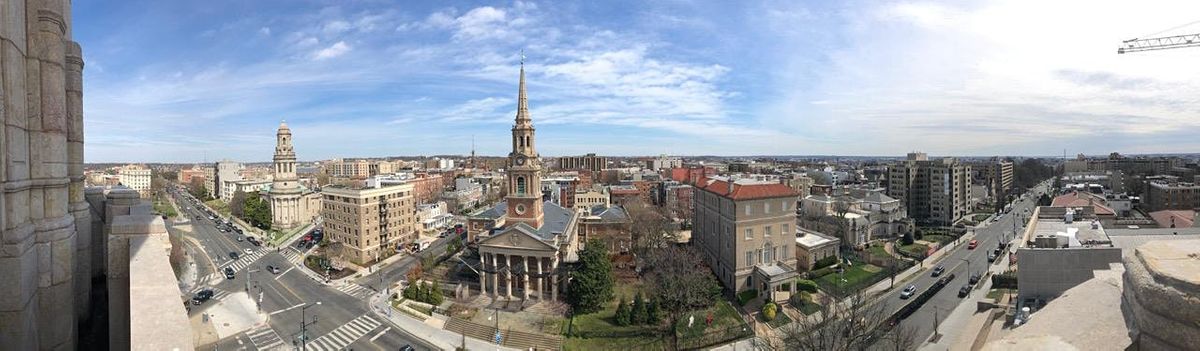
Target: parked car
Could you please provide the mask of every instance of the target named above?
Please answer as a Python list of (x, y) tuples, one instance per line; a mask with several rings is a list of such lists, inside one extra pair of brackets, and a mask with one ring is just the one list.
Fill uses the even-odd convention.
[(936, 266), (932, 271), (932, 277), (937, 277), (941, 275), (944, 271), (945, 270), (944, 267), (940, 266)]
[(977, 274), (972, 274), (969, 278), (969, 284), (972, 285), (978, 283), (981, 278), (980, 274), (976, 273)]
[(988, 262), (993, 262), (996, 260), (997, 256), (995, 252), (989, 252), (988, 257)]
[(963, 297), (967, 296), (970, 292), (971, 286), (970, 284), (966, 284), (961, 287), (958, 293), (958, 297), (962, 298)]
[(242, 242), (243, 240), (243, 238), (239, 236), (239, 237), (236, 238), (237, 243), (238, 242)]
[(916, 291), (916, 286), (914, 285), (910, 285), (904, 289), (903, 290), (900, 295), (901, 300), (902, 299), (906, 299), (914, 295)]
[(407, 344), (405, 345), (404, 345), (398, 350), (401, 351), (415, 351), (415, 348)]
[(224, 273), (227, 279), (234, 279), (235, 277), (235, 273), (232, 267), (227, 267), (224, 269)]
[(978, 244), (977, 240), (973, 239), (969, 242), (968, 247), (969, 248), (967, 249), (972, 250), (976, 248)]
[(207, 288), (198, 292), (192, 299), (192, 305), (199, 305), (205, 302), (213, 297), (214, 293), (213, 289), (207, 289)]

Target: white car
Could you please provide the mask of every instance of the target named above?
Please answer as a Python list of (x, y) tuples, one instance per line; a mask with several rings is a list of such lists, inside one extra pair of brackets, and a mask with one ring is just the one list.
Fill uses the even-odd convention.
[(242, 251), (246, 254), (251, 254), (253, 252), (250, 248), (246, 248)]

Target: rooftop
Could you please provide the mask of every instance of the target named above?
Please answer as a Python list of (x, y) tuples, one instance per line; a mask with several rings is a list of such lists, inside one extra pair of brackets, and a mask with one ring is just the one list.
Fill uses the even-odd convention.
[(1114, 215), (1115, 211), (1108, 207), (1106, 199), (1102, 196), (1097, 195), (1085, 192), (1074, 192), (1058, 196), (1053, 199), (1052, 206), (1057, 207), (1092, 207), (1096, 215)]
[(807, 248), (811, 248), (832, 243), (836, 243), (840, 240), (813, 231), (803, 230), (798, 227), (797, 233), (802, 233), (805, 235), (796, 237), (796, 244)]
[[(1132, 344), (1127, 324), (1132, 322), (1127, 320), (1120, 307), (1122, 303), (1122, 274), (1125, 270), (1121, 264), (1114, 263), (1109, 270), (1095, 270), (1095, 277), (1070, 289), (1033, 313), (1027, 323), (1014, 327), (1006, 334), (984, 345), (983, 350), (1120, 350)], [(1087, 318), (1081, 318), (1081, 311), (1086, 311)]]
[(722, 179), (710, 179), (707, 181), (702, 181), (698, 183), (698, 187), (712, 193), (735, 200), (745, 200), (762, 199), (784, 197), (794, 197), (799, 195), (795, 190), (785, 184), (777, 182), (767, 182), (744, 180), (733, 180), (733, 185), (731, 188), (728, 180)]
[[(1072, 248), (1081, 247), (1091, 247), (1098, 246), (1111, 247), (1111, 240), (1102, 225), (1095, 218), (1081, 218), (1084, 216), (1079, 214), (1079, 218), (1075, 218), (1069, 223), (1062, 217), (1039, 216), (1027, 240), (1036, 242), (1038, 237), (1065, 237), (1065, 244)], [(1036, 243), (1033, 247), (1039, 247)]]

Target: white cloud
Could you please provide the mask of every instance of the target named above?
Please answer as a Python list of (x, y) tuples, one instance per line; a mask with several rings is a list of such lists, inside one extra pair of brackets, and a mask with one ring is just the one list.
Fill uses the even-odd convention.
[(319, 60), (327, 59), (337, 57), (343, 55), (351, 50), (350, 46), (343, 41), (339, 41), (328, 47), (322, 49), (318, 51), (314, 54), (314, 59)]
[(270, 36), (271, 34), (271, 29), (268, 27), (264, 27), (266, 26), (259, 28), (259, 33), (262, 35), (266, 36)]

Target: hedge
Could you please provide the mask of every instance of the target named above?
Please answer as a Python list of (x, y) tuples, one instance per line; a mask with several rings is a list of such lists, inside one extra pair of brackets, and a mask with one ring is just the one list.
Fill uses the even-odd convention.
[(994, 275), (991, 277), (992, 283), (992, 288), (995, 289), (1001, 288), (1014, 289), (1018, 289), (1018, 282), (1016, 272), (1011, 270), (1005, 272), (1001, 274)]
[(816, 261), (812, 269), (818, 269), (827, 267), (837, 263), (837, 256), (828, 256)]
[(817, 283), (811, 280), (803, 279), (797, 279), (795, 283), (796, 285), (796, 290), (805, 292), (814, 293), (818, 292), (818, 287)]
[(818, 269), (808, 272), (808, 279), (816, 279), (835, 272), (838, 267), (837, 265)]
[(758, 291), (755, 289), (749, 289), (741, 292), (737, 294), (737, 298), (739, 306), (743, 306), (751, 300), (758, 297)]

